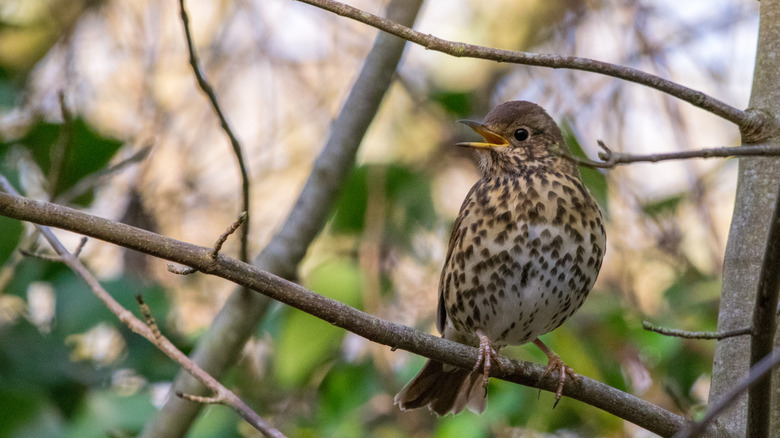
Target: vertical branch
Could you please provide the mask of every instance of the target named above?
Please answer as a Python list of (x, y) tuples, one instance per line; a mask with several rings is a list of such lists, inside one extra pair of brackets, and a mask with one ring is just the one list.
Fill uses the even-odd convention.
[[(724, 262), (723, 282), (718, 324), (718, 331), (727, 331), (748, 325), (754, 313), (753, 307), (762, 281), (760, 274), (763, 262), (759, 248), (766, 248), (772, 216), (780, 185), (779, 159), (765, 158), (740, 158), (736, 199)], [(760, 19), (757, 51), (752, 90), (749, 106), (769, 114), (780, 114), (780, 57), (776, 56), (780, 49), (780, 0), (762, 0), (760, 4)], [(717, 343), (713, 367), (713, 374), (709, 405), (711, 410), (747, 372), (750, 366), (751, 342), (747, 337), (723, 339)], [(743, 436), (747, 433), (748, 397), (743, 395), (736, 400), (718, 420), (720, 428), (732, 436)], [(752, 401), (751, 416), (760, 413), (768, 418), (771, 412), (776, 412), (778, 407), (767, 405), (760, 407)], [(768, 146), (780, 146), (780, 138), (775, 128), (771, 136), (760, 144)], [(774, 378), (772, 397), (777, 401), (780, 382)], [(743, 131), (743, 143), (748, 143), (747, 136)], [(772, 414), (776, 421), (780, 421), (777, 414)]]
[[(773, 349), (773, 342), (777, 326), (776, 317), (780, 287), (780, 221), (780, 195), (776, 199), (759, 279), (759, 288), (753, 312), (752, 336), (750, 350), (750, 363), (752, 367), (764, 358), (770, 355)], [(771, 374), (766, 374), (748, 389), (748, 428), (747, 436), (754, 437), (767, 437), (769, 432), (770, 415), (772, 404), (771, 399), (772, 383)]]
[[(189, 57), (189, 62), (197, 80), (198, 85), (207, 96), (220, 122), (221, 127), (228, 137), (239, 167), (242, 181), (242, 211), (251, 215), (250, 204), (250, 184), (248, 172), (243, 156), (241, 144), (229, 123), (219, 103), (214, 89), (206, 79), (199, 65), (197, 53), (194, 44), (189, 23), (189, 18), (185, 8), (185, 0), (179, 0), (181, 20), (184, 28)], [(249, 262), (248, 247), (248, 238), (251, 224), (247, 221), (242, 230), (240, 240), (240, 261)]]
[[(325, 146), (315, 162), (310, 176), (284, 224), (255, 260), (254, 265), (261, 269), (285, 278), (293, 277), (310, 244), (323, 228), (336, 198), (354, 163), (357, 150), (391, 83), (405, 46), (405, 40), (380, 32), (333, 126)], [(211, 374), (218, 377), (233, 365), (247, 340), (264, 314), (270, 302), (268, 298), (239, 290), (233, 293), (193, 352), (193, 360)], [(165, 404), (155, 419), (146, 425), (142, 437), (175, 437), (184, 435), (199, 412), (200, 407), (173, 397)], [(423, 0), (392, 0), (387, 6), (387, 16), (394, 21), (412, 26)], [(174, 385), (175, 390), (192, 394), (202, 391), (201, 386), (185, 373), (180, 373)]]

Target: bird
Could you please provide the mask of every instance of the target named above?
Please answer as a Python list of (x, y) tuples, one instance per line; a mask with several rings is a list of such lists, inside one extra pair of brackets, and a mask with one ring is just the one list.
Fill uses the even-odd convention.
[(548, 356), (544, 377), (558, 372), (555, 404), (560, 400), (567, 376), (578, 382), (580, 377), (538, 338), (557, 328), (581, 307), (596, 281), (606, 248), (606, 236), (603, 217), (597, 203), (583, 182), (576, 164), (565, 156), (569, 152), (560, 129), (550, 115), (539, 105), (526, 101), (508, 101), (489, 111), (483, 122), (459, 120), (484, 138), (482, 142), (460, 142), (455, 145), (476, 150), (481, 177), (469, 191), (454, 222), (440, 279), (436, 327), (443, 338), (476, 347), (478, 351), (477, 361), (470, 371), (429, 359), (418, 374), (393, 399), (402, 411), (425, 407), (441, 416), (460, 413), (465, 408), (477, 413), (485, 411), (490, 370), (496, 362), (501, 368), (499, 351), (502, 347), (533, 342)]

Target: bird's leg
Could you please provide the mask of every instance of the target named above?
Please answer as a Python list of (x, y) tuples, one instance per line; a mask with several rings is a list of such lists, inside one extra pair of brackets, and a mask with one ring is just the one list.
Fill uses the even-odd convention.
[(548, 356), (548, 363), (545, 372), (540, 379), (540, 385), (542, 379), (551, 374), (555, 370), (559, 371), (558, 384), (555, 394), (556, 396), (556, 400), (553, 409), (561, 399), (567, 373), (574, 381), (578, 382), (582, 379), (575, 373), (573, 369), (565, 364), (560, 357), (547, 347), (538, 337), (537, 339), (532, 342), (541, 349)]
[(471, 372), (481, 372), (483, 375), (483, 388), (487, 391), (490, 375), (491, 366), (493, 361), (498, 364), (499, 368), (503, 371), (503, 366), (500, 361), (498, 352), (492, 345), (489, 339), (479, 328), (476, 333), (479, 338), (478, 354), (476, 362)]

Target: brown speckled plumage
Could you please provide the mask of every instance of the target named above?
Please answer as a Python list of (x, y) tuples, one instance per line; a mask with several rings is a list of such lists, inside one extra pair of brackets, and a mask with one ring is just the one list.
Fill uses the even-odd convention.
[(567, 374), (574, 376), (573, 371), (536, 338), (557, 328), (582, 305), (598, 275), (607, 241), (599, 208), (582, 182), (577, 167), (552, 149), (566, 147), (559, 128), (541, 107), (527, 101), (511, 101), (494, 108), (482, 123), (463, 121), (484, 137), (486, 142), (458, 143), (478, 151), (481, 177), (468, 193), (454, 224), (440, 281), (437, 326), (443, 337), (480, 348), (480, 360), (470, 372), (429, 360), (419, 374), (394, 399), (403, 410), (427, 406), (437, 414), (458, 413), (465, 407), (481, 413), (485, 407), (485, 389), (491, 361), (502, 346), (522, 344), (533, 341), (549, 356), (548, 371), (559, 371), (558, 399)]

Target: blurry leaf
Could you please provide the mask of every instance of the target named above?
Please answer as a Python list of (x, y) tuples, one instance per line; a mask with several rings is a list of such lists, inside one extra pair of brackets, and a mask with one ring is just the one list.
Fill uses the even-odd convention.
[(672, 214), (676, 211), (678, 207), (685, 198), (682, 194), (679, 194), (642, 204), (642, 208), (644, 213), (652, 217), (657, 217)]
[(0, 427), (0, 438), (12, 437), (19, 438), (54, 437), (59, 435), (62, 420), (56, 409), (51, 403), (45, 393), (25, 385), (15, 386), (7, 383), (0, 386), (0, 412), (2, 412), (2, 423)]
[(77, 409), (74, 419), (66, 430), (65, 437), (82, 438), (113, 436), (135, 436), (140, 432), (143, 426), (156, 411), (150, 400), (149, 394), (141, 392), (130, 396), (122, 396), (111, 390), (92, 390)]
[(474, 414), (470, 412), (455, 416), (449, 416), (441, 418), (435, 434), (435, 438), (441, 438), (472, 437), (476, 438), (489, 436), (488, 431), (483, 429), (480, 425), (480, 422), (476, 419)]
[[(610, 215), (609, 209), (607, 180), (605, 174), (598, 170), (580, 165), (580, 172), (584, 183), (588, 188), (601, 208), (604, 218), (608, 220)], [(580, 137), (566, 120), (563, 120), (560, 125), (564, 139), (574, 156), (588, 158), (581, 145), (578, 138)]]
[(466, 117), (473, 112), (471, 103), (473, 99), (472, 93), (460, 92), (441, 89), (433, 91), (430, 96), (430, 100), (438, 103), (448, 112), (460, 118)]
[[(70, 138), (64, 146), (64, 154), (62, 162), (58, 164), (59, 168), (59, 174), (56, 181), (49, 181), (55, 188), (53, 197), (70, 188), (86, 176), (105, 167), (123, 143), (118, 140), (103, 137), (93, 131), (89, 125), (81, 118), (75, 118), (69, 125), (57, 124), (41, 121), (32, 126), (26, 135), (18, 142), (30, 150), (34, 159), (48, 179), (56, 176), (50, 173), (56, 164), (52, 158), (60, 144), (62, 138)], [(92, 200), (92, 192), (73, 200), (76, 204), (87, 205)]]
[(321, 436), (353, 437), (357, 438), (371, 435), (366, 428), (365, 418), (370, 412), (367, 403), (373, 395), (382, 391), (379, 378), (372, 363), (367, 362), (358, 366), (341, 364), (330, 371), (320, 385), (318, 391), (320, 396), (318, 406), (318, 417), (315, 424)]
[(406, 244), (415, 227), (423, 227), (429, 229), (434, 225), (436, 216), (433, 207), (430, 184), (425, 176), (406, 167), (395, 165), (365, 165), (355, 169), (346, 184), (336, 207), (336, 212), (331, 225), (333, 231), (337, 233), (363, 233), (370, 192), (372, 196), (371, 202), (383, 202), (384, 217), (377, 220), (385, 220), (385, 238)]
[[(317, 366), (331, 360), (339, 348), (345, 331), (304, 312), (292, 308), (284, 322), (274, 363), (274, 374), (281, 386), (297, 386), (303, 384)], [(338, 261), (321, 265), (305, 279), (308, 287), (318, 293), (359, 309), (362, 284), (361, 272), (358, 266), (348, 261)]]
[(24, 230), (24, 226), (20, 221), (4, 217), (0, 217), (0, 244), (0, 266), (4, 264), (13, 253), (20, 241)]

